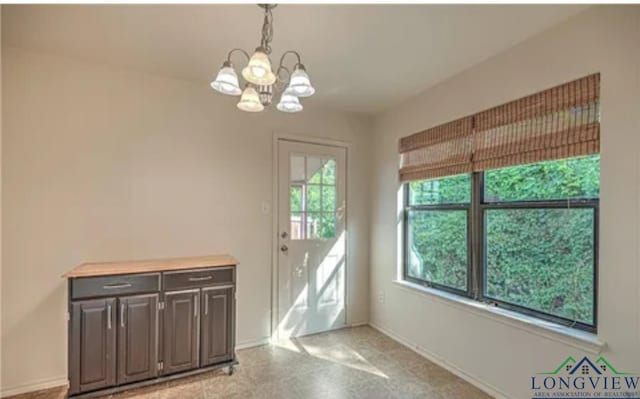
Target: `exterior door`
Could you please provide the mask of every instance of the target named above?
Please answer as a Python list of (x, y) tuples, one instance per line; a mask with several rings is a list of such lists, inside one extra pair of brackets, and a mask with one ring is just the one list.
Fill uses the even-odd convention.
[(116, 381), (116, 299), (112, 298), (72, 302), (72, 307), (70, 324), (70, 394), (74, 394), (114, 386)]
[(120, 314), (119, 319), (118, 346), (118, 384), (128, 383), (156, 377), (158, 373), (158, 294), (144, 295), (125, 297), (119, 299)]
[(202, 304), (201, 308), (202, 312), (201, 323), (201, 367), (211, 365), (233, 359), (233, 349), (234, 332), (232, 328), (233, 322), (234, 292), (233, 286), (222, 286), (218, 287), (203, 288), (202, 293)]
[(164, 330), (163, 338), (164, 342), (164, 363), (163, 374), (169, 374), (188, 370), (198, 368), (199, 330), (199, 306), (200, 290), (190, 290), (188, 291), (166, 292), (165, 295)]
[(278, 327), (277, 331), (279, 338), (299, 336), (342, 327), (346, 324), (345, 304), (346, 248), (346, 148), (342, 147), (279, 140), (277, 149), (278, 167), (278, 235), (277, 244), (278, 304), (277, 313)]

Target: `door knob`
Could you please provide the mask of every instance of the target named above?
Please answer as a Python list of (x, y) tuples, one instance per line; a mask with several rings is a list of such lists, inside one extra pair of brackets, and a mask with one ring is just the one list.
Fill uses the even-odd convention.
[(280, 249), (282, 252), (286, 252), (288, 251), (288, 247), (286, 245), (282, 245), (280, 248)]

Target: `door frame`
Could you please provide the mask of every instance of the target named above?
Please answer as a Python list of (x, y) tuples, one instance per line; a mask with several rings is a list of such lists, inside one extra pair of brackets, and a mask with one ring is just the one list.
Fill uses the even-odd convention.
[(271, 293), (270, 342), (279, 339), (279, 330), (277, 326), (279, 322), (278, 299), (279, 288), (278, 283), (279, 279), (278, 260), (278, 235), (279, 199), (278, 195), (279, 189), (278, 162), (279, 164), (278, 143), (282, 141), (345, 148), (345, 200), (347, 204), (344, 225), (347, 233), (345, 251), (345, 271), (344, 300), (345, 325), (349, 325), (348, 318), (349, 314), (350, 294), (349, 285), (350, 281), (349, 264), (350, 243), (348, 225), (350, 211), (349, 190), (350, 162), (351, 142), (319, 137), (274, 132), (272, 140), (272, 208), (271, 265)]

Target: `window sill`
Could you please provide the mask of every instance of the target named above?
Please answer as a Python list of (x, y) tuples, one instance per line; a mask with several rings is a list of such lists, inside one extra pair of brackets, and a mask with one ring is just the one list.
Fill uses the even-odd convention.
[(606, 346), (606, 342), (602, 341), (594, 334), (549, 322), (505, 309), (492, 306), (470, 299), (403, 280), (393, 280), (395, 284), (414, 293), (425, 294), (447, 304), (472, 313), (485, 316), (506, 325), (556, 341), (595, 354), (600, 354)]

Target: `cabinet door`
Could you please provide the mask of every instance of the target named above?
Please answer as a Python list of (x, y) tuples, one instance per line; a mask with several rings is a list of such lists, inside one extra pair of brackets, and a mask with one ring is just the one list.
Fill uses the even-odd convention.
[(116, 300), (112, 298), (78, 301), (72, 302), (70, 326), (70, 394), (74, 394), (114, 386), (116, 381)]
[(233, 359), (234, 333), (233, 325), (234, 299), (234, 286), (228, 286), (205, 288), (202, 291), (201, 347), (201, 367), (218, 363)]
[(156, 377), (158, 373), (158, 294), (123, 297), (119, 299), (118, 361), (118, 385)]
[(189, 290), (191, 291), (165, 292), (164, 332), (163, 336), (164, 344), (164, 364), (163, 373), (168, 374), (192, 369), (198, 367), (199, 333), (199, 290)]

